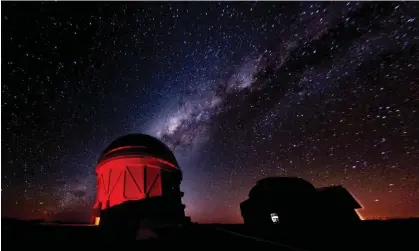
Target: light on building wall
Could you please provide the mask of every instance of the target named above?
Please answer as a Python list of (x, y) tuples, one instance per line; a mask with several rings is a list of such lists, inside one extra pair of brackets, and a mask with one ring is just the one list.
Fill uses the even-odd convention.
[(279, 218), (277, 214), (275, 213), (271, 213), (271, 219), (274, 224), (278, 224), (279, 222)]
[(96, 217), (95, 220), (94, 225), (98, 226), (100, 222), (100, 217)]

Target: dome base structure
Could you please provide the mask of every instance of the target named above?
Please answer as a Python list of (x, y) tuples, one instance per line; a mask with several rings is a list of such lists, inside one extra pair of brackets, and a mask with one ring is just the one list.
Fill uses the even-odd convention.
[(142, 227), (147, 227), (151, 228), (165, 226), (181, 225), (188, 222), (184, 212), (185, 205), (164, 197), (155, 197), (150, 199), (129, 201), (124, 203), (101, 211), (101, 222), (99, 225), (111, 229), (131, 225), (135, 228)]

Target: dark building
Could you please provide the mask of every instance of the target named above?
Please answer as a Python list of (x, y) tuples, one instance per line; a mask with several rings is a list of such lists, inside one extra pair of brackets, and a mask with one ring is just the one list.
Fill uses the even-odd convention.
[(315, 224), (332, 224), (351, 223), (359, 221), (359, 217), (354, 209), (362, 208), (349, 192), (344, 188), (340, 186), (326, 187), (317, 189), (310, 183), (301, 178), (287, 177), (271, 177), (260, 180), (249, 192), (249, 198), (240, 204), (241, 213), (245, 224), (252, 225), (272, 225), (277, 224), (283, 226), (297, 226)]
[(357, 213), (356, 209), (361, 209), (361, 206), (348, 190), (341, 186), (331, 186), (329, 187), (317, 188), (317, 196), (318, 204), (320, 204), (320, 210), (319, 215), (324, 219), (331, 223), (335, 222), (339, 224), (346, 223), (350, 224), (351, 223), (359, 221), (361, 219)]
[(117, 139), (108, 146), (101, 155), (95, 170), (97, 177), (97, 194), (93, 209), (92, 223), (102, 226), (117, 227), (129, 227), (136, 228), (141, 225), (170, 224), (182, 224), (188, 220), (184, 212), (185, 207), (182, 203), (183, 192), (179, 191), (182, 178), (182, 174), (175, 157), (171, 150), (159, 140), (148, 135), (138, 134), (130, 134)]

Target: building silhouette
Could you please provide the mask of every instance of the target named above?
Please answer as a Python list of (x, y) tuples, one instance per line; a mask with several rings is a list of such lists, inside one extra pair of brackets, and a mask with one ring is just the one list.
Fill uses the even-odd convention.
[(320, 209), (319, 215), (331, 224), (335, 223), (340, 224), (346, 223), (349, 224), (356, 222), (360, 220), (360, 218), (356, 210), (362, 208), (356, 199), (351, 195), (349, 191), (342, 186), (331, 186), (327, 187), (317, 188), (317, 196), (318, 204), (320, 204)]
[(359, 204), (349, 192), (341, 186), (336, 186), (320, 188), (316, 188), (310, 183), (304, 179), (292, 177), (271, 177), (260, 180), (249, 192), (249, 198), (240, 204), (241, 214), (246, 225), (274, 225), (298, 227), (314, 224), (341, 224), (345, 223), (349, 224), (358, 222), (360, 219), (355, 210), (361, 208)]
[(172, 151), (163, 143), (157, 139), (148, 135), (140, 134), (130, 134), (114, 140), (102, 153), (95, 169), (97, 180), (97, 189), (96, 200), (93, 207), (92, 223), (102, 226), (115, 227), (130, 227), (137, 228), (142, 224), (179, 224), (188, 220), (184, 212), (185, 207), (182, 203), (183, 192), (179, 191), (182, 178), (182, 173)]

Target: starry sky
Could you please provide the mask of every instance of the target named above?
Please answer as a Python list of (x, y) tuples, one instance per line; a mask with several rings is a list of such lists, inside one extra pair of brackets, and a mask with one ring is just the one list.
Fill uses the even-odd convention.
[(164, 2), (93, 3), (71, 2), (19, 3), (3, 2), (2, 7), (1, 94), (2, 116), (1, 185), (2, 215), (27, 219), (43, 218), (49, 220), (88, 220), (95, 195), (94, 168), (100, 153), (113, 139), (128, 133), (146, 133), (159, 138), (173, 149), (184, 173), (182, 188), (185, 194), (186, 213), (196, 222), (242, 222), (238, 204), (247, 198), (248, 192), (257, 180), (269, 176), (297, 176), (308, 180), (316, 186), (344, 185), (365, 207), (360, 212), (364, 218), (419, 217), (419, 5), (414, 2), (277, 2), (205, 2), (198, 3)]

